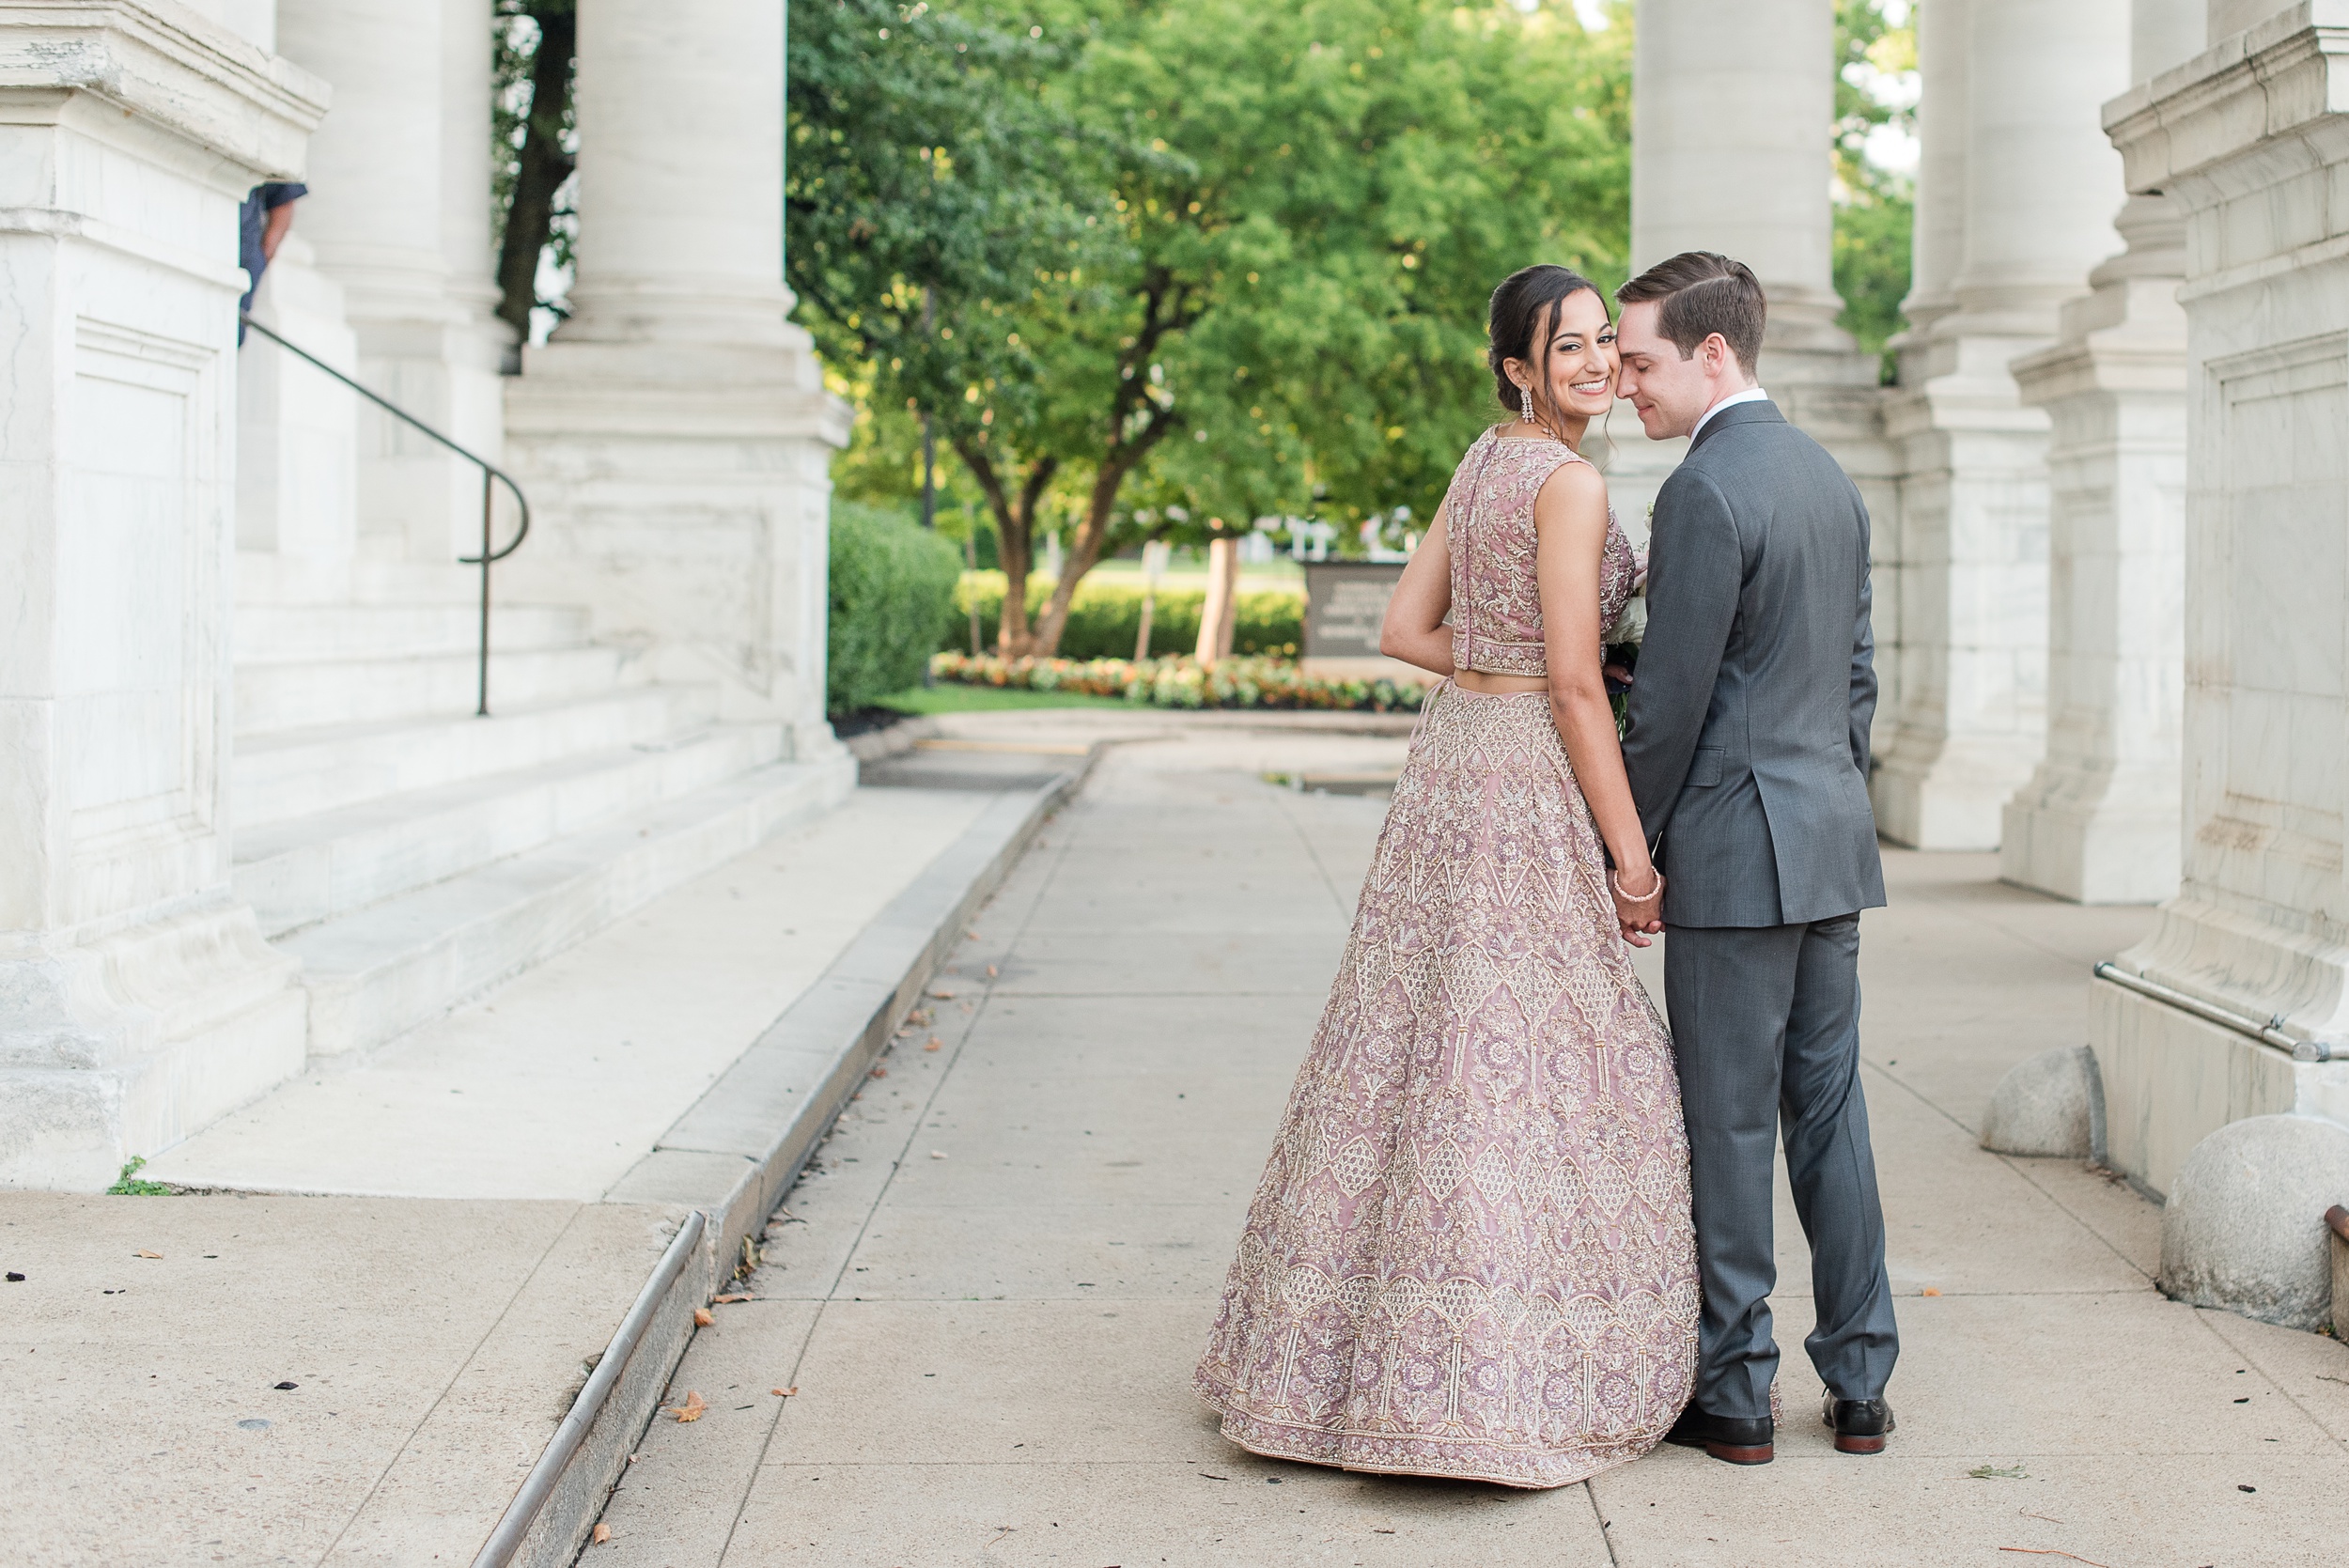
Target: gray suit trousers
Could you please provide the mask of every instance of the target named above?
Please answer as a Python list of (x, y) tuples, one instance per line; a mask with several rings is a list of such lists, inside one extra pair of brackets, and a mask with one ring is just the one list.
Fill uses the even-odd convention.
[(1767, 1297), (1776, 1281), (1773, 1235), (1774, 1119), (1782, 1126), (1793, 1200), (1812, 1249), (1817, 1327), (1804, 1343), (1823, 1382), (1840, 1399), (1881, 1398), (1897, 1357), (1897, 1333), (1886, 1268), (1883, 1222), (1858, 1064), (1859, 998), (1858, 978), (1859, 918), (1854, 914), (1805, 924), (1761, 927), (1670, 927), (1665, 944), (1666, 997), (1690, 1141), (1693, 1204), (1703, 1299), (1695, 1404), (1716, 1417), (1765, 1417), (1779, 1358)]

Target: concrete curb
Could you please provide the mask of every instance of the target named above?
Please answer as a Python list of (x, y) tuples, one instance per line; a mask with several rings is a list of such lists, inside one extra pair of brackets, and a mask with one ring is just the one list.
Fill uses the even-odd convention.
[(1081, 788), (1104, 748), (1096, 745), (1078, 767), (1036, 789), (1008, 793), (999, 799), (870, 924), (804, 995), (792, 1004), (606, 1194), (603, 1202), (680, 1205), (704, 1211), (708, 1224), (697, 1254), (671, 1285), (620, 1376), (510, 1561), (535, 1568), (566, 1568), (577, 1559), (692, 1335), (692, 1316), (745, 1260), (744, 1246), (764, 1225), (980, 906), (997, 889), (1047, 820)]

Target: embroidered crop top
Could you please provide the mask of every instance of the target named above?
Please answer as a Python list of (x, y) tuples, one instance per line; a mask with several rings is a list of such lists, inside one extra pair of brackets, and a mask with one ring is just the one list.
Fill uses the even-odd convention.
[[(1538, 584), (1533, 502), (1541, 488), (1563, 464), (1587, 460), (1562, 442), (1537, 439), (1502, 439), (1498, 428), (1487, 430), (1470, 449), (1456, 471), (1444, 501), (1450, 560), (1455, 662), (1459, 670), (1530, 676), (1548, 675)], [(1631, 597), (1637, 572), (1637, 555), (1610, 507), (1600, 573), (1600, 627), (1612, 627)]]

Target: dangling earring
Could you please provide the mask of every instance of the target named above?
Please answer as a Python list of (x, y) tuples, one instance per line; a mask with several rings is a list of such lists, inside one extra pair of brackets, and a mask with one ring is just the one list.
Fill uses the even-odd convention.
[(1525, 423), (1532, 424), (1536, 422), (1531, 395), (1530, 384), (1520, 386), (1521, 399), (1522, 418)]

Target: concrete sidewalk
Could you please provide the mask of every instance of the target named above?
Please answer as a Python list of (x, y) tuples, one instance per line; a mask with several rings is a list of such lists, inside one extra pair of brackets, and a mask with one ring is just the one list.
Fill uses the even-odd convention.
[(468, 1563), (529, 1471), (692, 1204), (711, 1216), (700, 1256), (672, 1288), (523, 1561), (567, 1561), (657, 1393), (699, 1307), (863, 1066), (873, 1019), (900, 1017), (941, 938), (1025, 839), (1051, 793), (981, 783), (980, 789), (877, 788), (678, 889), (497, 990), (353, 1062), (311, 1072), (155, 1159), (142, 1176), (218, 1196), (0, 1197), (0, 1562), (68, 1563)]
[[(2088, 965), (2135, 939), (2148, 911), (2077, 909), (1996, 884), (1993, 858), (1891, 855), (1894, 907), (1866, 921), (1866, 1069), (1904, 1334), (1893, 1450), (1879, 1459), (1835, 1455), (1814, 1421), (1804, 1244), (1781, 1196), (1779, 1323), (1790, 1421), (1774, 1466), (1741, 1470), (1675, 1449), (1551, 1494), (1359, 1476), (1252, 1459), (1224, 1443), (1186, 1386), (1251, 1191), (1336, 961), (1384, 802), (1273, 788), (1263, 773), (1360, 772), (1399, 761), (1401, 740), (1190, 727), (1112, 754), (1082, 799), (1034, 849), (936, 986), (935, 1020), (900, 1039), (777, 1219), (749, 1302), (720, 1307), (672, 1380), (672, 1404), (697, 1392), (708, 1412), (692, 1424), (656, 1420), (583, 1561), (656, 1568), (981, 1564), (1783, 1564), (2054, 1562), (2279, 1565), (2339, 1561), (2349, 1436), (2349, 1346), (2170, 1303), (2152, 1289), (2159, 1213), (2128, 1189), (2070, 1162), (2006, 1159), (1978, 1150), (1971, 1128), (2007, 1064), (2084, 1034)], [(1053, 719), (1051, 735), (1083, 734), (1092, 717)]]

